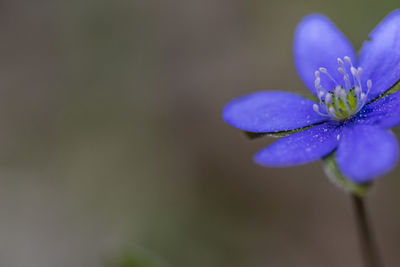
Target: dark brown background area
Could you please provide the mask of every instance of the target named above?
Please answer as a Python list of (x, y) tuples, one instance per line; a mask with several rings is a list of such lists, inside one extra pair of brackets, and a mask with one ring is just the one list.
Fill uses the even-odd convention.
[[(0, 9), (0, 267), (101, 266), (254, 267), (277, 266), (360, 266), (358, 246), (349, 197), (332, 185), (324, 175), (319, 163), (284, 169), (261, 168), (252, 162), (252, 154), (274, 140), (270, 138), (249, 141), (241, 132), (226, 125), (221, 118), (222, 107), (232, 98), (259, 90), (281, 90), (300, 93), (307, 92), (294, 70), (291, 48), (294, 28), (304, 15), (317, 12), (330, 16), (358, 49), (369, 32), (384, 16), (397, 6), (397, 1), (295, 0), (266, 1), (212, 0), (115, 0), (59, 1), (49, 0), (27, 1), (1, 0)], [(398, 266), (400, 262), (399, 168), (377, 182), (367, 199), (386, 266)]]

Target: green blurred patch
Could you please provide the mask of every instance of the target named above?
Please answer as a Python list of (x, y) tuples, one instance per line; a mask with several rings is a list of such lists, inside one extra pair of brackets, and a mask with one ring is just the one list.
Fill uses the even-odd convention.
[(127, 254), (122, 255), (120, 259), (118, 259), (110, 266), (115, 267), (160, 267), (161, 265), (157, 263), (156, 262), (155, 260), (150, 257), (137, 254), (131, 254), (125, 253)]

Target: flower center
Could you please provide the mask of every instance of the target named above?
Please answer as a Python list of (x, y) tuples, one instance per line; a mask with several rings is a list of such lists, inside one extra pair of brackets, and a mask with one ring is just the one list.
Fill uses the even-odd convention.
[[(367, 91), (363, 92), (360, 78), (362, 71), (361, 67), (355, 68), (353, 65), (349, 57), (345, 56), (343, 59), (339, 58), (337, 59), (338, 65), (337, 71), (343, 76), (343, 80), (344, 86), (338, 83), (327, 70), (328, 69), (322, 67), (315, 71), (315, 86), (317, 94), (319, 100), (319, 104), (314, 104), (313, 107), (314, 111), (323, 116), (327, 116), (337, 120), (344, 120), (349, 118), (360, 111), (367, 101), (367, 97), (372, 86), (372, 80), (367, 80)], [(329, 91), (322, 87), (321, 82), (321, 73), (331, 80), (336, 85)], [(351, 85), (350, 76), (347, 72), (346, 67), (346, 62), (350, 68), (350, 72), (353, 83), (353, 86)]]

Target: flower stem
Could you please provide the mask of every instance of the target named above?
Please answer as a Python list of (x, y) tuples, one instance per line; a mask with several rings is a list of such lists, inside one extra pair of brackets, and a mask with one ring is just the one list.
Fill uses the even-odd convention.
[(365, 204), (363, 198), (356, 195), (352, 194), (352, 199), (356, 220), (359, 236), (359, 238), (364, 265), (366, 267), (383, 267), (375, 241), (369, 224), (368, 223), (367, 213)]

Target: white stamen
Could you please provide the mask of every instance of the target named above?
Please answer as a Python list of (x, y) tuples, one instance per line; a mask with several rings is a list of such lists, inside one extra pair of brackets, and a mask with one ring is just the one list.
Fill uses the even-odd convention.
[(346, 73), (343, 78), (346, 88), (347, 89), (349, 90), (351, 87), (351, 85), (349, 81), (349, 77), (348, 77), (347, 73)]
[[(343, 76), (343, 80), (339, 85), (325, 67), (321, 67), (314, 72), (315, 78), (314, 83), (319, 101), (321, 103), (313, 105), (313, 110), (319, 114), (330, 117), (337, 120), (344, 120), (359, 112), (367, 102), (368, 95), (372, 87), (372, 81), (367, 79), (366, 84), (367, 89), (364, 93), (361, 81), (361, 76), (363, 72), (363, 68), (353, 66), (351, 58), (345, 55), (343, 58), (337, 58), (337, 62), (338, 66), (337, 71)], [(327, 76), (330, 80), (334, 82), (334, 88), (323, 88), (321, 85), (321, 79), (320, 72)], [(353, 79), (352, 83), (350, 79)]]
[(344, 56), (344, 62), (345, 60), (348, 64), (352, 65), (352, 61), (351, 61), (350, 57), (346, 56)]
[(341, 87), (340, 86), (336, 86), (334, 90), (335, 106), (337, 111), (338, 109), (339, 111), (339, 100), (338, 102), (340, 95), (341, 91)]
[(357, 76), (360, 77), (362, 73), (363, 69), (360, 67), (358, 67), (357, 72)]
[(321, 68), (320, 66), (319, 71), (325, 74), (327, 74), (328, 73), (326, 68), (322, 67)]
[(319, 89), (320, 85), (320, 79), (318, 76), (315, 80), (314, 84), (316, 89)]
[(372, 81), (371, 80), (367, 80), (367, 88), (371, 88), (372, 86)]
[(325, 93), (321, 91), (318, 93), (318, 98), (321, 100)]
[(334, 118), (336, 119), (340, 119), (339, 118), (335, 113), (335, 111), (333, 107), (330, 107), (329, 110), (329, 115)]
[(314, 112), (315, 112), (320, 115), (322, 116), (329, 117), (329, 115), (327, 114), (321, 113), (319, 109), (319, 106), (317, 104), (313, 104), (313, 108)]
[(336, 86), (334, 92), (335, 95), (341, 95), (339, 94), (343, 91), (342, 90), (340, 86)]
[(337, 87), (338, 85), (338, 84), (334, 78), (332, 78), (334, 77), (330, 75), (326, 68), (322, 67), (320, 67), (319, 70), (321, 72), (328, 76), (330, 80), (334, 82)]
[(364, 93), (361, 93), (361, 94), (360, 98), (362, 102), (366, 102), (365, 101), (367, 97), (368, 96)]
[(359, 95), (361, 92), (361, 88), (357, 86), (356, 86), (354, 90), (356, 95)]
[(367, 94), (368, 94), (372, 86), (372, 81), (371, 80), (367, 80)]
[(350, 69), (352, 75), (355, 76), (357, 76), (357, 72), (356, 67), (355, 69), (352, 65)]
[(327, 104), (331, 102), (332, 96), (330, 93), (327, 93), (325, 96), (325, 103)]

